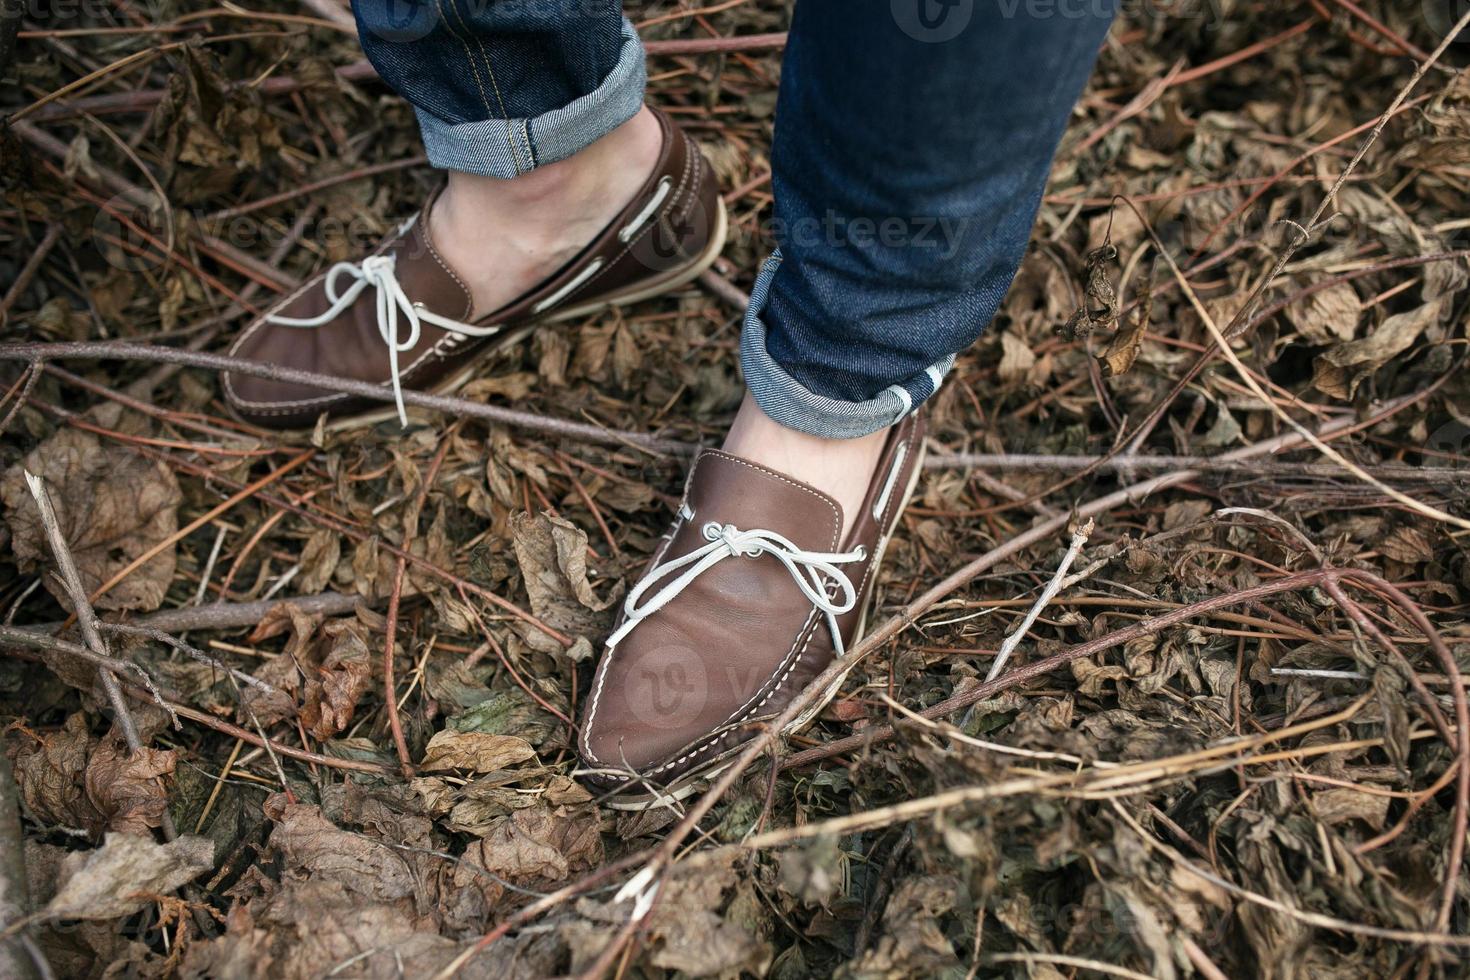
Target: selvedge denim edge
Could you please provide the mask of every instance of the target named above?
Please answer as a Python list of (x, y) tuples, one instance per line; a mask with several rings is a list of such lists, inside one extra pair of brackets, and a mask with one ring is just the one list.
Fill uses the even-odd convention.
[(617, 65), (597, 89), (563, 107), (531, 118), (497, 119), (453, 124), (415, 106), (427, 155), (433, 167), (507, 179), (574, 155), (633, 117), (643, 105), (646, 80), (645, 53), (633, 24), (625, 17), (622, 26), (623, 43)]
[(765, 414), (779, 424), (823, 438), (837, 439), (858, 438), (891, 426), (909, 414), (937, 391), (956, 360), (954, 355), (947, 356), (916, 375), (885, 388), (868, 400), (855, 402), (829, 397), (813, 392), (790, 375), (770, 355), (766, 346), (766, 326), (760, 318), (775, 272), (783, 260), (779, 250), (766, 260), (753, 288), (740, 339), (741, 362), (747, 388)]

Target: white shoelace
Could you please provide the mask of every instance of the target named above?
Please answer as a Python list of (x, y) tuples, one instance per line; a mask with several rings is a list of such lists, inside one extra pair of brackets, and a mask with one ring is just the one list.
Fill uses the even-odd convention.
[[(270, 315), (266, 321), (284, 326), (307, 329), (323, 326), (341, 314), (370, 286), (376, 290), (377, 324), (381, 336), (389, 351), (391, 382), (400, 422), (406, 427), (407, 419), (399, 367), (399, 355), (415, 349), (420, 338), (422, 323), (429, 323), (459, 337), (486, 337), (501, 331), (498, 325), (479, 327), (437, 315), (410, 300), (396, 279), (394, 255), (373, 255), (358, 263), (347, 261), (336, 263), (327, 271), (324, 288), (331, 307), (316, 317), (298, 318)], [(398, 316), (401, 311), (409, 326), (407, 337), (399, 341)], [(338, 279), (345, 275), (354, 280), (344, 293), (337, 293)]]
[[(702, 528), (703, 535), (709, 543), (683, 556), (660, 564), (631, 590), (624, 604), (625, 622), (607, 641), (608, 648), (614, 647), (642, 621), (667, 605), (698, 577), (721, 561), (731, 557), (757, 558), (768, 554), (781, 561), (805, 596), (825, 615), (837, 655), (843, 655), (844, 650), (837, 619), (854, 608), (857, 600), (856, 591), (849, 577), (836, 566), (866, 559), (864, 547), (845, 553), (827, 553), (806, 551), (778, 533), (762, 529), (741, 530), (733, 526), (708, 522)], [(686, 569), (640, 606), (639, 602), (648, 591), (682, 569)], [(836, 584), (841, 602), (828, 595), (826, 586), (828, 580)]]

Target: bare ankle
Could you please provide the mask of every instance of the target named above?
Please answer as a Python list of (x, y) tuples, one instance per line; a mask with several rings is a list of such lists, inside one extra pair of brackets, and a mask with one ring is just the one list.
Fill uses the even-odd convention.
[(855, 439), (825, 439), (781, 426), (766, 415), (748, 393), (724, 443), (725, 451), (770, 468), (814, 487), (835, 499), (844, 513), (843, 538), (851, 528), (853, 516), (860, 510), (887, 437), (887, 429)]
[[(662, 144), (658, 121), (646, 107), (627, 122), (573, 156), (538, 167), (511, 180), (450, 170), (441, 203), (444, 220), (473, 219), (474, 226), (483, 227), (489, 218), (523, 219), (537, 225), (553, 223), (567, 211), (595, 201), (607, 206), (607, 193), (622, 190), (629, 199), (654, 168)], [(627, 201), (617, 201), (619, 210)]]
[(646, 107), (627, 122), (572, 157), (546, 165), (510, 180), (452, 171), (429, 216), (432, 238), (451, 266), (470, 284), (477, 316), (485, 315), (529, 289), (591, 241), (631, 200), (656, 166), (663, 139), (657, 118)]

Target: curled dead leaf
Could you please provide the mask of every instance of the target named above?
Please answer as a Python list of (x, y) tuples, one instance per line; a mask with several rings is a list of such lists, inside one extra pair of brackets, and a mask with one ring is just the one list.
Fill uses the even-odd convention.
[(296, 581), (296, 588), (301, 595), (313, 595), (322, 591), (334, 574), (341, 555), (341, 537), (334, 531), (323, 528), (315, 531), (310, 535), (301, 553), (301, 571)]
[(1312, 385), (1331, 397), (1347, 400), (1351, 399), (1359, 384), (1397, 355), (1410, 347), (1429, 327), (1438, 322), (1446, 300), (1441, 299), (1421, 306), (1414, 310), (1390, 316), (1366, 337), (1340, 344), (1314, 358)]
[(618, 589), (601, 599), (597, 596), (588, 578), (587, 558), (588, 546), (586, 533), (560, 517), (520, 513), (511, 519), (515, 550), (533, 613), (549, 626), (569, 635), (600, 635), (608, 630), (611, 617), (608, 611), (618, 597)]
[[(90, 594), (137, 559), (168, 539), (178, 530), (177, 513), (182, 497), (177, 479), (167, 465), (101, 442), (96, 436), (75, 428), (62, 428), (0, 476), (0, 499), (4, 502), (15, 560), (25, 570), (53, 561), (38, 510), (24, 479), (27, 471), (43, 478), (84, 587)], [(142, 564), (95, 601), (99, 609), (154, 610), (161, 605), (175, 569), (175, 548), (170, 545)], [(59, 601), (70, 605), (64, 588), (48, 574), (41, 580)]]
[(476, 772), (491, 772), (534, 758), (535, 750), (527, 740), (518, 736), (444, 730), (435, 734), (428, 744), (421, 767), (424, 771), (431, 772), (460, 769)]
[(1024, 381), (1037, 361), (1036, 356), (1025, 342), (1012, 331), (1007, 330), (1001, 334), (1002, 356), (997, 369), (1000, 379), (1004, 382), (1011, 383)]
[(1362, 313), (1362, 304), (1353, 286), (1348, 283), (1337, 283), (1289, 306), (1286, 311), (1304, 339), (1313, 344), (1329, 344), (1353, 339)]
[(563, 880), (574, 872), (587, 870), (603, 862), (603, 850), (599, 818), (596, 809), (538, 806), (520, 810), (502, 819), (466, 852), (467, 859), (500, 877), (513, 882)]
[(1407, 564), (1415, 564), (1432, 560), (1434, 553), (1434, 548), (1428, 535), (1420, 528), (1406, 525), (1394, 529), (1380, 540), (1378, 550), (1388, 558)]
[(1141, 351), (1144, 335), (1152, 317), (1153, 295), (1152, 285), (1155, 262), (1139, 287), (1136, 307), (1130, 315), (1125, 318), (1098, 359), (1100, 372), (1104, 378), (1117, 377), (1130, 371)]
[(1065, 324), (1057, 328), (1057, 333), (1068, 340), (1084, 339), (1096, 328), (1109, 326), (1117, 320), (1119, 313), (1119, 304), (1114, 286), (1109, 276), (1109, 267), (1118, 257), (1117, 247), (1110, 242), (1106, 242), (1102, 245), (1089, 251), (1085, 257), (1085, 303), (1075, 311)]
[(300, 716), (302, 723), (319, 739), (327, 739), (345, 730), (351, 722), (358, 702), (371, 684), (372, 674), (371, 655), (360, 627), (348, 619), (329, 623), (324, 630), (332, 645), (321, 665), (307, 681)]
[(277, 794), (266, 801), (265, 812), (275, 823), (269, 842), (292, 872), (309, 876), (313, 879), (334, 882), (359, 895), (386, 901), (412, 896), (415, 891), (415, 876), (404, 854), (366, 836), (341, 829), (330, 822), (316, 805), (286, 802), (283, 795)]
[(142, 835), (161, 825), (168, 801), (163, 777), (173, 774), (177, 761), (177, 752), (143, 747), (135, 753), (129, 751), (120, 733), (115, 732), (100, 742), (87, 765), (84, 780), (87, 797), (103, 819), (109, 831)]
[(85, 717), (79, 712), (68, 717), (62, 730), (42, 736), (38, 743), (27, 738), (19, 743), (12, 755), (15, 778), (27, 808), (38, 819), (48, 824), (95, 831), (101, 828), (102, 819), (85, 794), (84, 775), (94, 742), (88, 731)]
[(150, 837), (122, 833), (107, 834), (102, 847), (68, 855), (62, 862), (60, 870), (61, 885), (41, 914), (49, 918), (105, 920), (131, 914), (142, 908), (157, 895), (168, 894), (213, 867), (214, 843), (203, 837), (183, 836), (169, 843), (159, 844)]

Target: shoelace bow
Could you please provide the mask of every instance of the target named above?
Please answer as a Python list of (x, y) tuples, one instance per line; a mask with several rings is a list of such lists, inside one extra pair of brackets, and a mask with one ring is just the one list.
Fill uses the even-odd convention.
[[(376, 289), (377, 326), (381, 337), (388, 348), (392, 389), (401, 424), (406, 427), (407, 419), (399, 367), (399, 354), (415, 349), (420, 338), (422, 322), (426, 322), (459, 336), (484, 338), (500, 331), (499, 325), (479, 327), (437, 315), (410, 300), (397, 280), (394, 255), (373, 255), (359, 262), (344, 261), (334, 264), (326, 273), (324, 289), (331, 306), (320, 315), (309, 318), (295, 318), (271, 314), (266, 321), (284, 326), (307, 329), (325, 325), (345, 311), (369, 287)], [(409, 325), (408, 335), (402, 341), (398, 337), (398, 317), (400, 310)], [(337, 294), (338, 278), (346, 275), (354, 280), (344, 293)]]
[[(856, 591), (849, 577), (837, 566), (866, 559), (866, 551), (863, 547), (844, 553), (808, 552), (776, 532), (761, 529), (741, 530), (734, 526), (708, 522), (702, 528), (703, 535), (709, 543), (680, 557), (660, 564), (631, 590), (624, 604), (625, 622), (607, 639), (608, 648), (614, 647), (642, 621), (667, 605), (704, 572), (730, 557), (756, 558), (768, 554), (781, 561), (805, 596), (825, 615), (838, 657), (845, 653), (837, 619), (854, 608), (857, 600)], [(640, 600), (654, 587), (683, 568), (683, 572), (640, 605)], [(843, 601), (838, 602), (828, 595), (826, 581), (834, 582)]]

